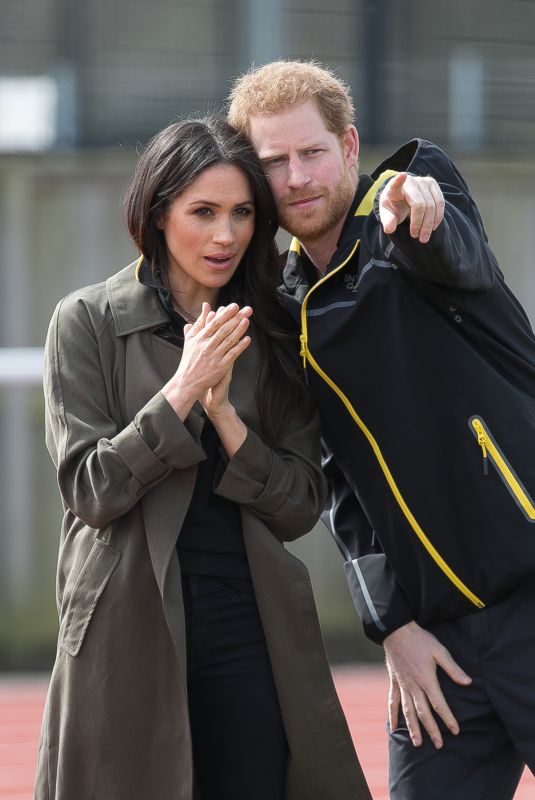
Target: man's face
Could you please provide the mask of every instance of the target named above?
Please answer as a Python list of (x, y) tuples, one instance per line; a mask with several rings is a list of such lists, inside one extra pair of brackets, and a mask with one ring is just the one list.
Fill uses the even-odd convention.
[(318, 239), (344, 219), (351, 204), (357, 186), (358, 140), (356, 129), (351, 125), (341, 138), (328, 130), (314, 100), (310, 100), (303, 104), (291, 107), (273, 115), (250, 118), (250, 136), (270, 180), (271, 188), (276, 202), (282, 227), (305, 243)]

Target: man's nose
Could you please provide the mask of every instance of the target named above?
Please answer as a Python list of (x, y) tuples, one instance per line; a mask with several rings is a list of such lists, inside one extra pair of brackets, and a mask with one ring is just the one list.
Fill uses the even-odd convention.
[(306, 186), (310, 181), (310, 177), (301, 159), (296, 157), (289, 160), (288, 167), (287, 185), (291, 189), (300, 189)]

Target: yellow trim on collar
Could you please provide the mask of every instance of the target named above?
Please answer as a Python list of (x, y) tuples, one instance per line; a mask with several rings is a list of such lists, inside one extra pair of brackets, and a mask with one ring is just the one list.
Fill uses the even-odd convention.
[(139, 275), (142, 263), (144, 258), (142, 254), (136, 263), (135, 272), (135, 277), (138, 282), (140, 282), (140, 278)]
[(372, 211), (375, 197), (381, 185), (387, 180), (398, 174), (398, 172), (393, 170), (385, 170), (379, 177), (370, 188), (362, 200), (355, 212), (355, 216), (368, 216)]
[(289, 248), (289, 252), (294, 252), (298, 255), (301, 255), (301, 244), (297, 238), (293, 237)]

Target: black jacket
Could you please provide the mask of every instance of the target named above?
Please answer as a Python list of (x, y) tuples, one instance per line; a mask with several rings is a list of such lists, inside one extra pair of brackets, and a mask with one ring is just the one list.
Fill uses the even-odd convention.
[[(331, 481), (330, 527), (346, 560), (346, 575), (367, 635), (377, 642), (412, 618), (421, 623), (458, 617), (494, 602), (535, 570), (535, 338), (526, 315), (507, 285), (490, 249), (479, 213), (464, 180), (446, 154), (430, 142), (415, 140), (402, 147), (370, 176), (362, 176), (336, 251), (323, 279), (315, 283), (311, 264), (294, 239), (284, 272), (283, 302), (302, 326), (302, 345), (310, 389), (320, 409), (327, 447), (326, 469)], [(410, 237), (406, 223), (391, 236), (384, 235), (377, 216), (377, 190), (388, 176), (384, 170), (407, 171), (419, 175), (434, 175), (446, 198), (445, 219), (425, 246)]]

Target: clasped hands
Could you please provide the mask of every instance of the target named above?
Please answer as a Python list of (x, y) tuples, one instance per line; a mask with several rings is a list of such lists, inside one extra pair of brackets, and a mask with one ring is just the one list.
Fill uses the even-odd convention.
[(241, 308), (235, 303), (220, 307), (217, 311), (212, 310), (209, 304), (205, 302), (202, 307), (201, 313), (195, 323), (185, 325), (183, 354), (177, 370), (169, 382), (163, 387), (162, 392), (179, 417), (184, 420), (195, 402), (199, 401), (212, 421), (235, 413), (229, 402), (228, 393), (235, 361), (244, 352), (251, 342), (250, 337), (246, 335), (253, 309), (247, 306)]

